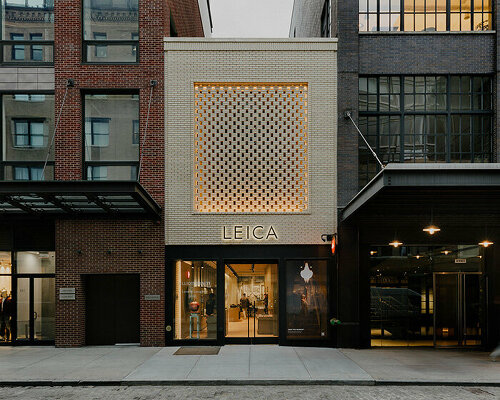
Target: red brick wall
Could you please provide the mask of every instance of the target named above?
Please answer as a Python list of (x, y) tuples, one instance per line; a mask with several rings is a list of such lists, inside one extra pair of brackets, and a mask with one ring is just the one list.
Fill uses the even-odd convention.
[[(82, 42), (81, 0), (56, 0), (55, 5), (55, 80), (56, 116), (62, 103), (68, 78), (75, 79), (76, 87), (70, 88), (64, 107), (55, 143), (56, 155), (56, 180), (81, 180), (83, 172), (83, 153), (82, 89), (126, 88), (140, 90), (140, 123), (141, 145), (144, 137), (150, 90), (150, 80), (158, 80), (158, 85), (154, 90), (146, 144), (142, 150), (143, 158), (140, 181), (160, 206), (164, 207), (164, 64), (163, 37), (168, 34), (170, 10), (166, 0), (140, 0), (139, 24), (140, 44), (140, 65), (82, 65)], [(62, 220), (56, 222), (56, 293), (63, 287), (76, 287), (77, 301), (56, 301), (56, 346), (80, 346), (85, 344), (85, 296), (83, 282), (85, 273), (140, 273), (141, 291), (141, 346), (160, 346), (164, 344), (165, 270), (165, 249), (164, 224), (148, 220), (126, 221), (71, 221)], [(172, 14), (181, 16), (175, 21), (180, 34), (204, 34), (195, 0), (175, 0)], [(144, 294), (161, 294), (161, 301), (144, 301)]]
[[(203, 37), (204, 35), (200, 13), (199, 11), (198, 0), (167, 0), (169, 8), (168, 19), (172, 14), (179, 37)], [(167, 27), (168, 29), (166, 36), (169, 36), (170, 21)]]

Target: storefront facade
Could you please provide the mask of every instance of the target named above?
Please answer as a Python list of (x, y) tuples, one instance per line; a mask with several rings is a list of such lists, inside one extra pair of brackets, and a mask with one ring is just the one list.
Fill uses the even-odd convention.
[(171, 345), (209, 343), (289, 343), (332, 345), (336, 342), (329, 321), (335, 307), (335, 260), (327, 237), (336, 232), (336, 80), (335, 41), (273, 41), (183, 40), (171, 41), (167, 39), (166, 92), (166, 294), (166, 343)]

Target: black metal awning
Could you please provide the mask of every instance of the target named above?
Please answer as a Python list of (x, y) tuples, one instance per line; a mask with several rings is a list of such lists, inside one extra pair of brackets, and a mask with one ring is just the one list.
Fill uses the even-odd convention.
[(38, 182), (28, 181), (5, 181), (0, 183), (0, 218), (16, 217), (20, 216), (54, 218), (101, 218), (137, 217), (159, 219), (161, 214), (161, 208), (138, 182), (130, 181), (42, 181)]
[(429, 220), (431, 210), (441, 221), (453, 226), (459, 226), (465, 222), (469, 225), (500, 225), (500, 164), (390, 164), (362, 189), (341, 212), (340, 220), (347, 223), (396, 225), (404, 223), (409, 224)]

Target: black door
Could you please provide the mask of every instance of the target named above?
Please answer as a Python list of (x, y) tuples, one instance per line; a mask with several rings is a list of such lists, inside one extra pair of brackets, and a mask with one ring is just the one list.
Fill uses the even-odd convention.
[(140, 343), (140, 321), (139, 317), (140, 303), (139, 275), (89, 275), (86, 281), (86, 345), (108, 345), (124, 343)]

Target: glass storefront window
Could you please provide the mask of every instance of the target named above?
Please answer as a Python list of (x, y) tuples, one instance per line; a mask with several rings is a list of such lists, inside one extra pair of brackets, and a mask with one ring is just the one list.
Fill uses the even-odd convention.
[[(371, 346), (439, 346), (478, 345), (481, 341), (481, 305), (482, 301), (481, 276), (484, 268), (483, 251), (478, 245), (455, 245), (442, 247), (430, 246), (405, 246), (398, 248), (387, 246), (372, 247), (370, 252)], [(460, 298), (463, 294), (467, 290), (468, 302)], [(461, 331), (463, 326), (467, 327), (466, 331)], [(462, 310), (468, 311), (461, 315)]]
[(17, 261), (17, 273), (20, 274), (51, 274), (55, 273), (55, 252), (31, 251), (26, 252), (20, 252), (16, 253)]
[(286, 289), (287, 297), (286, 301), (287, 339), (328, 339), (328, 285), (327, 260), (288, 260), (286, 263)]
[(136, 180), (139, 155), (139, 148), (134, 140), (138, 136), (139, 106), (139, 96), (135, 94), (85, 94), (85, 156), (86, 166), (84, 171), (88, 180)]
[(202, 340), (210, 339), (215, 340), (217, 337), (217, 264), (213, 261), (192, 261), (180, 260), (175, 263), (175, 278), (174, 301), (175, 307), (174, 324), (175, 328), (174, 335), (174, 340), (187, 339)]
[(12, 292), (12, 273), (11, 252), (0, 252), (0, 342), (8, 342), (12, 341), (12, 320), (14, 312), (14, 306)]

